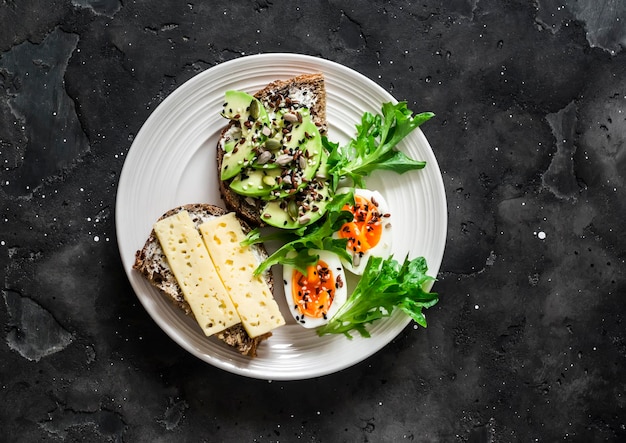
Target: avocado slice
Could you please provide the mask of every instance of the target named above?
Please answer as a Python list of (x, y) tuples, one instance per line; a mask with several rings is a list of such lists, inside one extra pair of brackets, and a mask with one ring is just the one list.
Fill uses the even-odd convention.
[(239, 174), (243, 168), (247, 167), (255, 156), (255, 154), (249, 143), (246, 139), (240, 139), (236, 140), (230, 140), (224, 144), (224, 149), (225, 153), (223, 159), (221, 169), (221, 180), (227, 180)]
[(272, 192), (269, 199), (282, 199), (290, 197), (304, 188), (312, 181), (320, 167), (324, 151), (320, 134), (318, 129), (307, 113), (302, 118), (302, 122), (292, 124), (290, 132), (284, 137), (284, 149), (272, 154), (274, 164), (281, 164), (281, 159), (286, 161), (281, 166), (283, 179), (279, 187)]
[(259, 100), (249, 94), (242, 91), (232, 90), (225, 91), (225, 100), (223, 104), (223, 108), (222, 115), (229, 120), (237, 120), (243, 122), (250, 119), (255, 120), (260, 120), (269, 125), (269, 118), (266, 110)]
[[(261, 211), (261, 218), (267, 225), (285, 229), (294, 229), (306, 226), (319, 220), (325, 214), (327, 205), (330, 200), (331, 191), (327, 182), (315, 180), (302, 190), (289, 198), (278, 200), (268, 202)], [(309, 208), (305, 210), (299, 210), (303, 207)]]
[(305, 168), (301, 168), (303, 178), (310, 180), (312, 179), (320, 165), (323, 149), (321, 137), (318, 128), (309, 116), (303, 117), (302, 123), (294, 127), (290, 133), (291, 137), (285, 144), (287, 149), (300, 150), (304, 154), (307, 159)]
[(280, 175), (281, 171), (278, 169), (270, 169), (266, 170), (262, 169), (253, 169), (249, 168), (244, 170), (240, 173), (231, 181), (230, 186), (235, 192), (241, 195), (259, 198), (268, 196), (270, 192), (278, 187), (277, 179)]
[(255, 147), (265, 142), (267, 137), (264, 133), (263, 128), (270, 125), (269, 117), (261, 102), (251, 95), (241, 91), (230, 90), (225, 93), (225, 101), (223, 107), (222, 115), (237, 122), (241, 130), (241, 136), (228, 141), (224, 145), (225, 154), (222, 163), (220, 174), (221, 180), (227, 180), (234, 177), (251, 164), (256, 156)]

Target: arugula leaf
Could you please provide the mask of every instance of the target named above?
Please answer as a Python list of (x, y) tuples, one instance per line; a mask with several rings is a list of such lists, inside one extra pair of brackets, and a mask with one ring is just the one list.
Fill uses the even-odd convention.
[[(351, 256), (346, 249), (348, 238), (338, 239), (332, 237), (333, 233), (340, 229), (344, 223), (352, 221), (354, 215), (350, 212), (342, 209), (345, 204), (354, 204), (354, 197), (352, 191), (347, 193), (335, 195), (331, 202), (327, 206), (327, 213), (322, 223), (316, 223), (308, 226), (301, 236), (291, 235), (292, 240), (287, 242), (261, 263), (253, 273), (257, 276), (269, 267), (281, 263), (290, 263), (299, 270), (305, 270), (312, 260), (308, 253), (301, 253), (301, 251), (309, 249), (318, 249), (330, 251), (347, 260), (351, 260)], [(268, 239), (275, 239), (279, 237), (275, 235), (261, 236), (258, 230), (250, 232), (245, 242), (249, 244), (262, 242)], [(297, 252), (296, 258), (288, 256), (292, 250)]]
[(375, 169), (382, 169), (394, 171), (400, 174), (413, 170), (425, 168), (426, 162), (423, 161), (414, 160), (407, 156), (402, 151), (393, 150), (388, 152), (380, 158), (376, 164), (371, 165), (367, 168), (362, 168), (367, 171), (368, 174)]
[(291, 231), (280, 230), (274, 231), (268, 234), (263, 235), (259, 228), (255, 228), (248, 233), (245, 238), (241, 243), (242, 246), (250, 246), (256, 244), (272, 241), (278, 241), (282, 243), (290, 241), (295, 237)]
[(377, 169), (387, 169), (403, 173), (411, 170), (420, 169), (425, 166), (425, 162), (413, 160), (394, 147), (411, 132), (435, 115), (429, 111), (415, 115), (407, 107), (406, 101), (395, 104), (389, 102), (383, 104), (381, 108), (381, 114), (374, 115), (368, 112), (363, 113), (360, 124), (356, 125), (357, 133), (347, 146), (341, 146), (323, 138), (323, 143), (329, 154), (328, 163), (334, 189), (342, 178), (346, 177), (351, 179), (356, 187), (364, 187), (364, 178)]
[(356, 330), (364, 337), (371, 337), (365, 326), (366, 325), (384, 317), (389, 317), (395, 308), (401, 309), (420, 325), (426, 328), (427, 324), (422, 309), (431, 307), (438, 302), (438, 294), (424, 291), (424, 286), (435, 278), (427, 275), (427, 266), (425, 258), (421, 257), (410, 260), (406, 257), (402, 265), (391, 257), (387, 259), (372, 256), (369, 260), (362, 276), (351, 295), (346, 302), (331, 319), (327, 324), (317, 329), (318, 335), (342, 333), (351, 338), (350, 331)]
[(386, 150), (396, 145), (411, 132), (425, 122), (434, 117), (434, 113), (430, 112), (421, 113), (414, 116), (412, 111), (407, 108), (406, 102), (401, 102), (396, 105), (389, 103), (383, 103), (382, 110), (385, 122), (380, 138), (389, 146), (382, 150)]
[(316, 265), (319, 260), (319, 254), (310, 255), (310, 249), (302, 249), (293, 254), (287, 254), (281, 261), (281, 265), (290, 264), (296, 269), (303, 274), (306, 275), (308, 271), (308, 266), (312, 266)]

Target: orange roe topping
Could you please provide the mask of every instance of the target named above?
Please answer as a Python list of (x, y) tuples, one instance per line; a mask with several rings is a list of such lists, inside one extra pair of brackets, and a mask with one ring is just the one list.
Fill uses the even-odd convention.
[(335, 287), (335, 279), (328, 265), (320, 259), (316, 265), (307, 267), (307, 276), (295, 269), (292, 274), (292, 297), (295, 305), (301, 315), (316, 318), (326, 317), (332, 303), (334, 297)]
[(340, 238), (348, 238), (347, 249), (353, 253), (361, 255), (377, 245), (380, 240), (382, 232), (382, 217), (387, 215), (381, 215), (378, 209), (377, 204), (359, 195), (355, 195), (355, 206), (346, 205), (341, 209), (353, 212), (354, 218), (352, 222), (345, 223), (339, 231)]

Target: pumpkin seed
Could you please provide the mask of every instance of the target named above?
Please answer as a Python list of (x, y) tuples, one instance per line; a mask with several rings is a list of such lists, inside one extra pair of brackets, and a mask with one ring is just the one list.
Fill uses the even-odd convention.
[(291, 200), (288, 204), (287, 211), (288, 215), (293, 219), (295, 220), (298, 216), (298, 206), (295, 200)]
[(268, 139), (265, 143), (265, 147), (268, 149), (273, 151), (280, 148), (282, 146), (281, 142), (275, 139)]
[(265, 175), (262, 180), (265, 185), (269, 186), (273, 186), (276, 184), (276, 180), (274, 177)]
[(257, 100), (252, 100), (249, 107), (249, 111), (251, 116), (255, 120), (259, 118), (260, 112), (259, 104)]

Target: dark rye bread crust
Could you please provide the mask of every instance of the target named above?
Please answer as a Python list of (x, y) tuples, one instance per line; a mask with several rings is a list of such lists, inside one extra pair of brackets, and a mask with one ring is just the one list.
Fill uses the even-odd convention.
[[(285, 80), (277, 80), (269, 84), (264, 88), (253, 95), (262, 102), (266, 108), (275, 110), (281, 107), (300, 106), (296, 97), (304, 91), (314, 96), (314, 103), (309, 109), (313, 120), (319, 128), (321, 134), (325, 134), (327, 130), (326, 111), (326, 93), (323, 73), (304, 74)], [(265, 226), (260, 217), (260, 213), (265, 202), (259, 199), (242, 196), (232, 191), (229, 186), (230, 181), (223, 181), (219, 179), (225, 151), (221, 148), (223, 139), (233, 123), (229, 123), (222, 131), (217, 146), (217, 174), (220, 193), (225, 205), (229, 210), (234, 212), (252, 226)]]
[[(153, 229), (141, 250), (137, 251), (133, 268), (139, 272), (154, 286), (169, 298), (174, 304), (188, 315), (193, 316), (190, 306), (185, 300), (181, 290), (168, 264), (164, 253)], [(237, 349), (241, 354), (254, 357), (259, 343), (270, 337), (270, 333), (251, 339), (241, 324), (238, 324), (215, 335), (227, 344)], [(226, 214), (225, 210), (217, 206), (206, 204), (187, 204), (169, 210), (157, 220), (161, 220), (182, 211), (187, 210), (192, 220), (197, 227), (206, 220)], [(273, 278), (269, 269), (264, 276), (271, 290), (273, 291)], [(254, 245), (260, 257), (266, 257), (267, 253), (262, 245)], [(245, 233), (251, 229), (246, 223), (239, 220)]]

